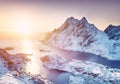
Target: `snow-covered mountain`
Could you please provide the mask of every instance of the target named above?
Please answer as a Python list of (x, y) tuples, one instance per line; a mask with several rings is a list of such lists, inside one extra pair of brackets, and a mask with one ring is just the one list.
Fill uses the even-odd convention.
[[(46, 39), (49, 44), (55, 47), (56, 47), (68, 50), (84, 52), (92, 53), (98, 55), (105, 57), (109, 59), (118, 59), (118, 57), (120, 57), (117, 53), (117, 51), (115, 51), (113, 46), (114, 42), (115, 41), (110, 40), (111, 37), (108, 37), (108, 34), (112, 35), (110, 34), (112, 33), (107, 31), (109, 31), (109, 28), (106, 29), (104, 33), (104, 31), (101, 31), (97, 28), (96, 28), (94, 24), (92, 24), (88, 23), (88, 22), (84, 16), (81, 20), (74, 19), (73, 17), (71, 17), (67, 19), (62, 26), (57, 29), (56, 29), (48, 35), (47, 34), (47, 39)], [(118, 37), (120, 35), (118, 34), (117, 34)], [(116, 37), (116, 33), (114, 34)], [(109, 26), (110, 28), (111, 28), (111, 26)], [(117, 28), (116, 31), (118, 31)], [(113, 28), (115, 26), (112, 27)], [(117, 36), (116, 38), (118, 38)], [(113, 30), (115, 29), (112, 29)]]
[(109, 39), (118, 40), (120, 40), (120, 26), (116, 26), (110, 25), (103, 31), (108, 35)]
[[(112, 56), (118, 58), (120, 57), (120, 26), (117, 26), (109, 25), (104, 31), (107, 35), (109, 39), (109, 42), (111, 42), (113, 49), (112, 53), (111, 51)], [(116, 57), (116, 56), (117, 56), (118, 57)]]
[[(42, 57), (41, 58), (42, 63), (43, 61), (43, 65), (46, 69), (51, 70), (56, 70), (64, 72), (60, 74), (55, 78), (55, 84), (120, 84), (120, 67), (118, 66), (120, 58), (120, 26), (114, 26), (110, 25), (105, 31), (101, 31), (94, 26), (94, 25), (89, 23), (84, 16), (81, 20), (74, 19), (73, 17), (69, 18), (68, 18), (60, 28), (54, 30), (54, 31), (47, 34), (46, 37), (45, 43), (48, 44), (53, 47), (53, 52), (49, 53), (49, 54)], [(80, 52), (75, 52), (75, 51), (79, 51)], [(98, 56), (102, 56), (103, 57), (98, 57)], [(70, 50), (72, 51), (67, 51)], [(107, 60), (110, 59), (112, 60)]]
[[(119, 41), (120, 38), (120, 26), (113, 26), (111, 25), (107, 27), (105, 31), (102, 31), (95, 27), (95, 25), (93, 24), (88, 23), (88, 22), (84, 16), (81, 20), (73, 19), (75, 18), (71, 17), (67, 19), (62, 26), (57, 29), (56, 29), (52, 32), (47, 35), (46, 42), (55, 47), (56, 47), (68, 50), (84, 52), (92, 53), (97, 55), (105, 57), (109, 59), (116, 60), (120, 59), (120, 51), (118, 46), (117, 48), (114, 46), (120, 45)], [(116, 42), (115, 39), (116, 40), (118, 40), (117, 44)]]
[(113, 46), (114, 48), (119, 47), (120, 47), (120, 26), (117, 26), (109, 25), (104, 31), (108, 36), (111, 41), (113, 41)]

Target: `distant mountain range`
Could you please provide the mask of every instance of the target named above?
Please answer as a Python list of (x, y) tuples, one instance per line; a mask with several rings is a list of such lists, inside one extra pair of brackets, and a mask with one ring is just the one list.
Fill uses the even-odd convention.
[(120, 26), (117, 26), (109, 25), (105, 30), (104, 32), (108, 35), (109, 39), (118, 40), (120, 40)]
[(86, 19), (84, 16), (81, 20), (74, 19), (74, 17), (71, 17), (67, 19), (62, 26), (57, 29), (56, 29), (48, 34), (45, 42), (48, 43), (53, 46), (56, 47), (68, 50), (84, 52), (92, 53), (97, 55), (105, 57), (109, 59), (116, 60), (120, 59), (120, 26), (116, 26), (110, 25), (103, 31), (99, 30), (94, 24), (90, 24)]

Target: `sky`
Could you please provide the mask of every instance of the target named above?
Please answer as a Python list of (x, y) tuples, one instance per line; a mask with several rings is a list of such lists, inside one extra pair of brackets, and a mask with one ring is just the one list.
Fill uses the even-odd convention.
[[(59, 28), (65, 21), (68, 18), (72, 16), (79, 20), (83, 17), (86, 17), (89, 23), (93, 23), (98, 29), (103, 30), (110, 24), (116, 25), (120, 25), (120, 0), (0, 0), (0, 31), (3, 32), (21, 32), (26, 31), (33, 32), (46, 32), (51, 31), (55, 28)], [(27, 32), (24, 32), (25, 33)]]

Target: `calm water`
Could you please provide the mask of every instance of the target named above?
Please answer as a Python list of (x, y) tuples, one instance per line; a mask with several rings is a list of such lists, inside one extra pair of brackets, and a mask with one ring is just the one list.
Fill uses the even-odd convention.
[[(11, 54), (21, 53), (32, 54), (32, 55), (28, 57), (31, 59), (31, 62), (28, 62), (26, 66), (26, 72), (30, 72), (32, 74), (40, 74), (44, 77), (46, 77), (50, 80), (55, 81), (56, 77), (58, 80), (60, 76), (60, 79), (63, 78), (66, 73), (64, 74), (64, 72), (58, 71), (48, 71), (42, 66), (42, 62), (40, 61), (40, 57), (41, 57), (49, 53), (50, 52), (40, 52), (39, 50), (45, 49), (46, 50), (50, 50), (52, 49), (43, 45), (39, 42), (38, 41), (26, 40), (1, 40), (0, 43), (0, 48), (11, 47), (15, 48), (14, 49), (14, 50), (7, 51)], [(120, 70), (120, 61), (118, 60), (107, 60), (106, 58), (97, 56), (97, 55), (92, 54), (88, 53), (76, 52), (63, 50), (59, 49), (54, 49), (53, 47), (52, 51), (56, 53), (60, 56), (63, 56), (69, 60), (74, 59), (72, 58), (86, 61), (90, 61), (105, 65), (106, 66), (108, 66), (114, 68), (119, 68)], [(69, 74), (66, 75), (67, 76)]]
[(40, 52), (38, 51), (41, 49), (45, 49), (46, 47), (41, 44), (41, 43), (37, 41), (25, 40), (1, 40), (0, 43), (0, 48), (11, 47), (15, 48), (14, 49), (14, 50), (7, 51), (11, 54), (21, 53), (32, 54), (32, 55), (28, 57), (31, 59), (31, 62), (28, 62), (27, 66), (26, 64), (26, 71), (31, 73), (32, 74), (40, 74), (45, 77), (46, 75), (46, 73), (43, 67), (42, 66), (42, 62), (40, 61), (40, 57), (45, 55), (46, 54), (48, 53)]
[(120, 69), (120, 60), (108, 60), (107, 58), (97, 55), (89, 53), (80, 52), (68, 51), (69, 50), (56, 49), (57, 54), (59, 54), (59, 56), (64, 56), (65, 58), (70, 60), (75, 59), (86, 61), (89, 61), (104, 65), (112, 68), (116, 68)]

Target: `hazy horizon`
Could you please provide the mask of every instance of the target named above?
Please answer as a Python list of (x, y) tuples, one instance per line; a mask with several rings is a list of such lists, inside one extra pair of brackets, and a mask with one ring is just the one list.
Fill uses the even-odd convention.
[(0, 32), (15, 32), (20, 34), (22, 33), (41, 32), (45, 32), (52, 31), (54, 28), (58, 28), (63, 24), (66, 19), (72, 16), (77, 19), (81, 19), (82, 17), (86, 17), (89, 23), (95, 24), (95, 25), (98, 29), (103, 30), (110, 24), (116, 25), (120, 25), (120, 16), (119, 18), (120, 13), (119, 8), (120, 10), (120, 1), (118, 0), (96, 0), (1, 0), (0, 3)]

